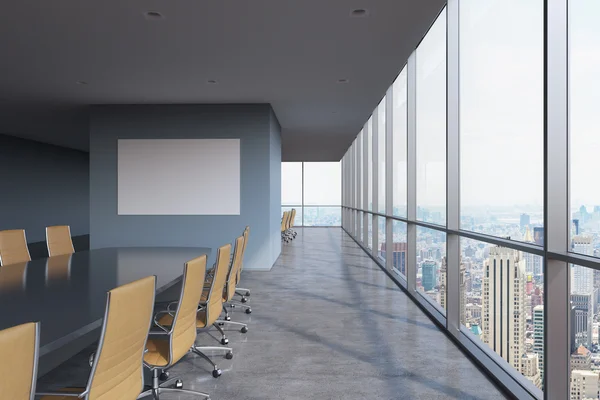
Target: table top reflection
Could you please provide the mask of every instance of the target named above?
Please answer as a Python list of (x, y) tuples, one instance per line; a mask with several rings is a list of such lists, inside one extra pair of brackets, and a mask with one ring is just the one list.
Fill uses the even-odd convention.
[(183, 263), (203, 254), (210, 255), (210, 248), (194, 247), (155, 247), (149, 248), (138, 247), (134, 248), (109, 248), (86, 251), (0, 267), (0, 306), (3, 314), (0, 320), (0, 330), (23, 323), (41, 321), (40, 358), (93, 331), (100, 328), (106, 304), (106, 293), (111, 289), (150, 275), (157, 275), (157, 295), (163, 292), (182, 281)]

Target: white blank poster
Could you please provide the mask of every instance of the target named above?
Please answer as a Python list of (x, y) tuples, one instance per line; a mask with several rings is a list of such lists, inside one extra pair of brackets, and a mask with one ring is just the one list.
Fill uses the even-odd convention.
[(118, 215), (240, 215), (240, 139), (118, 139)]

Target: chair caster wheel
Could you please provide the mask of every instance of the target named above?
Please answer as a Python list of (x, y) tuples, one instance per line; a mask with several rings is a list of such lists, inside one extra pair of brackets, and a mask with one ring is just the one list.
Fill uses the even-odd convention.
[(226, 316), (225, 319), (227, 321), (231, 321), (231, 317), (230, 316)]
[(245, 296), (250, 296), (250, 292), (248, 290), (245, 294)]
[(222, 322), (218, 322), (219, 327), (220, 326), (223, 326), (225, 324)]
[(232, 308), (235, 308), (235, 304), (230, 304), (231, 309)]
[(241, 302), (243, 303), (245, 303), (249, 300), (245, 297), (242, 297)]
[(233, 358), (233, 354), (232, 352), (228, 352), (225, 354), (225, 358), (229, 360)]
[(226, 338), (222, 338), (221, 340), (221, 344), (224, 345), (228, 344), (229, 342), (230, 341)]
[(220, 369), (217, 369), (213, 370), (212, 374), (214, 378), (217, 378), (221, 376), (222, 372)]
[(159, 379), (162, 381), (166, 381), (169, 377), (169, 373), (168, 371), (164, 371), (160, 373)]
[(183, 388), (183, 384), (182, 380), (178, 379), (175, 384), (175, 386), (177, 389), (181, 389)]
[(251, 314), (252, 310), (249, 308), (245, 310), (246, 314)]
[(248, 330), (247, 326), (243, 326), (240, 331), (242, 332), (240, 333), (247, 333), (248, 331)]

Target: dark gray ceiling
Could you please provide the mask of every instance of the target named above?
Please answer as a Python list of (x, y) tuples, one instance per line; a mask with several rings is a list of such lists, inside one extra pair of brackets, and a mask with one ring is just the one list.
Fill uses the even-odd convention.
[[(56, 1), (21, 0), (4, 4), (0, 17), (0, 132), (82, 150), (88, 150), (87, 109), (88, 104), (177, 103), (271, 103), (283, 129), (283, 156), (286, 161), (326, 161), (339, 160), (435, 18), (446, 1), (440, 0), (191, 0), (159, 1), (155, 0), (99, 1), (66, 0)], [(159, 11), (166, 18), (149, 22), (143, 14), (150, 10)], [(350, 11), (360, 8), (368, 9), (369, 17), (351, 18)], [(349, 84), (339, 84), (337, 79), (349, 79)], [(207, 84), (210, 79), (218, 80), (218, 84)]]

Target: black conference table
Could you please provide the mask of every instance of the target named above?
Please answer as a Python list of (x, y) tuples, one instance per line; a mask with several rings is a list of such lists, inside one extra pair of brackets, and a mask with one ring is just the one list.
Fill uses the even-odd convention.
[(43, 375), (98, 340), (106, 303), (106, 294), (111, 289), (150, 275), (157, 275), (157, 299), (168, 292), (178, 293), (181, 283), (184, 263), (203, 254), (210, 255), (211, 248), (193, 247), (129, 247), (125, 248), (105, 248), (46, 258), (0, 267), (0, 330), (23, 323), (40, 321), (41, 325), (39, 376)]

